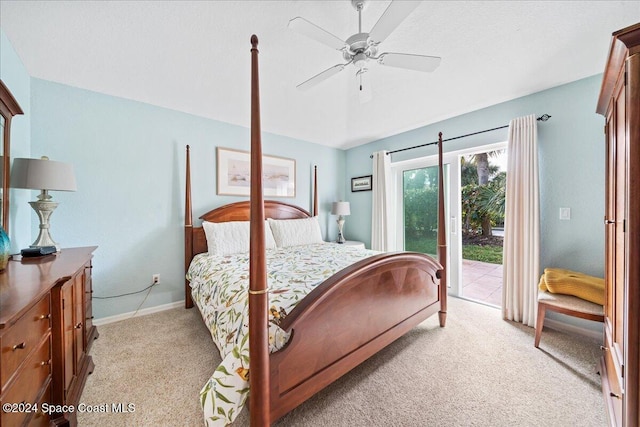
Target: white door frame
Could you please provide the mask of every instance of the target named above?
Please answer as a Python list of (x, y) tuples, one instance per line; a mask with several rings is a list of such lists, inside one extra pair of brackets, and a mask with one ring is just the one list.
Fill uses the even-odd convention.
[[(445, 228), (448, 250), (447, 258), (448, 282), (449, 294), (462, 297), (462, 262), (461, 203), (460, 180), (461, 182), (460, 160), (463, 155), (507, 149), (507, 141), (496, 143), (473, 147), (462, 150), (443, 153), (443, 164), (448, 166), (448, 174), (445, 174), (445, 183), (448, 177), (449, 186), (445, 193), (445, 198), (448, 198), (448, 220)], [(435, 166), (438, 166), (438, 155), (423, 157), (391, 163), (393, 187), (392, 201), (394, 200), (396, 224), (396, 247), (403, 251), (404, 247), (403, 199), (403, 184), (402, 175), (404, 171)]]

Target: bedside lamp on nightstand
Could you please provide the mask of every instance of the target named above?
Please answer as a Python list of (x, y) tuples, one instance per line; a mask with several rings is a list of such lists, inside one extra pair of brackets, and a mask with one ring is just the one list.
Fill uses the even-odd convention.
[(11, 187), (16, 188), (41, 190), (36, 201), (28, 202), (36, 212), (40, 220), (39, 235), (30, 248), (37, 248), (55, 246), (57, 252), (59, 248), (49, 234), (49, 218), (59, 203), (54, 201), (48, 192), (52, 190), (59, 191), (76, 191), (76, 182), (72, 165), (65, 163), (50, 160), (44, 156), (40, 159), (22, 158), (15, 158), (11, 170)]
[(338, 215), (338, 221), (337, 219), (338, 227), (338, 237), (336, 242), (341, 244), (345, 242), (345, 239), (343, 235), (343, 228), (345, 220), (344, 217), (350, 215), (350, 206), (349, 202), (338, 201), (340, 202), (333, 202), (332, 205), (331, 215)]

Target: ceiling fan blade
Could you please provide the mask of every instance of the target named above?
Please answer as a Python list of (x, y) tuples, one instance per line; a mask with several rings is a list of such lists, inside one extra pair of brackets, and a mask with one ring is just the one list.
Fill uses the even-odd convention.
[(397, 1), (393, 0), (374, 26), (369, 34), (370, 37), (375, 44), (378, 44), (384, 41), (403, 20), (421, 3), (418, 1)]
[(310, 38), (335, 49), (340, 50), (345, 47), (345, 42), (334, 35), (301, 17), (297, 17), (290, 20), (288, 24), (288, 27)]
[(344, 69), (347, 64), (338, 64), (316, 75), (302, 83), (296, 87), (300, 90), (306, 90), (314, 86), (336, 74)]
[(383, 53), (378, 57), (378, 62), (383, 65), (420, 71), (425, 72), (433, 72), (440, 64), (442, 58), (439, 57), (420, 55), (396, 53)]

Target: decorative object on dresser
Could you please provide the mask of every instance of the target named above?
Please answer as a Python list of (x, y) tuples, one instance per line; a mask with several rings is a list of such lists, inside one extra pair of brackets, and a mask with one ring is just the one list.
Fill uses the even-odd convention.
[(14, 97), (0, 78), (0, 151), (0, 178), (1, 182), (0, 189), (0, 224), (5, 230), (9, 230), (9, 199), (10, 169), (10, 142), (12, 117), (16, 115), (22, 115), (23, 112)]
[(606, 166), (605, 171), (605, 271), (604, 342), (600, 367), (605, 404), (610, 426), (637, 427), (640, 423), (640, 278), (640, 199), (637, 195), (640, 191), (640, 100), (640, 23), (613, 33), (596, 112), (605, 117)]
[(94, 365), (89, 353), (92, 342), (99, 335), (93, 323), (91, 298), (92, 292), (91, 274), (93, 253), (97, 247), (67, 248), (59, 253), (39, 258), (27, 258), (20, 260), (17, 255), (9, 262), (5, 273), (0, 276), (0, 404), (24, 404), (26, 409), (38, 404), (38, 412), (3, 410), (0, 416), (0, 426), (39, 425), (76, 425), (76, 413), (45, 414), (40, 410), (43, 403), (54, 405), (77, 405), (88, 374), (93, 371)]
[(4, 271), (7, 265), (10, 255), (10, 240), (7, 234), (4, 229), (5, 228), (0, 227), (0, 272)]
[(341, 244), (345, 242), (345, 239), (343, 235), (343, 229), (345, 220), (344, 216), (350, 216), (350, 203), (348, 202), (338, 201), (340, 202), (333, 202), (332, 205), (331, 215), (338, 215), (337, 223), (338, 225), (338, 236), (336, 242)]
[(21, 255), (23, 258), (36, 257), (44, 256), (52, 254), (58, 251), (55, 246), (41, 246), (43, 247), (27, 248), (21, 250)]
[(52, 190), (59, 191), (76, 191), (77, 187), (72, 165), (65, 163), (50, 160), (45, 155), (41, 159), (19, 158), (14, 159), (11, 176), (11, 183), (13, 188), (33, 189), (42, 190), (37, 201), (28, 202), (36, 212), (40, 220), (39, 235), (31, 247), (55, 246), (58, 251), (60, 249), (50, 236), (49, 227), (50, 229), (49, 218), (59, 203), (52, 201), (48, 191)]

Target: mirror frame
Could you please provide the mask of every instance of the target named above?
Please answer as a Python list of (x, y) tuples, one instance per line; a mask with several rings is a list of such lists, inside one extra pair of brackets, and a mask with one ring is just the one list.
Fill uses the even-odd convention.
[(0, 114), (5, 118), (5, 123), (3, 139), (3, 144), (2, 159), (3, 163), (2, 168), (2, 191), (1, 210), (2, 216), (0, 224), (7, 234), (9, 234), (9, 207), (10, 167), (11, 163), (10, 152), (10, 140), (11, 120), (13, 116), (24, 114), (18, 103), (2, 80), (0, 78)]

